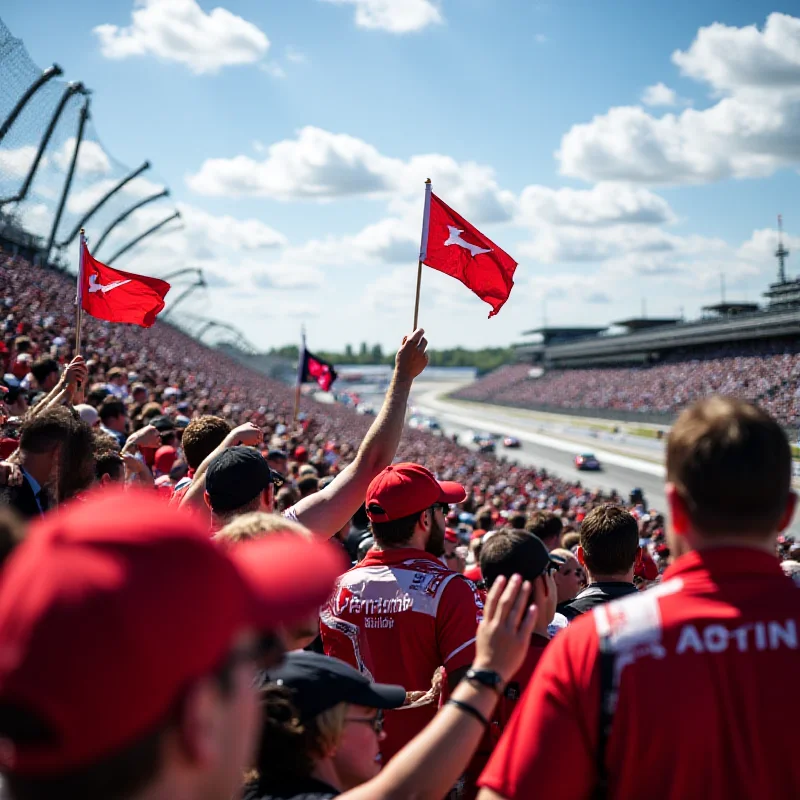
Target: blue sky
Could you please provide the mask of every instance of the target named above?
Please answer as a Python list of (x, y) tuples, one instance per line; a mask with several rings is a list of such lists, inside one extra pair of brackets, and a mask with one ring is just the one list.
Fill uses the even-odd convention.
[[(728, 298), (755, 300), (774, 274), (775, 214), (783, 211), (790, 249), (800, 247), (800, 209), (796, 209), (800, 89), (800, 21), (772, 5), (713, 2), (531, 2), (500, 0), (220, 0), (219, 8), (204, 0), (83, 0), (79, 3), (10, 0), (0, 14), (40, 67), (58, 61), (69, 79), (82, 79), (92, 90), (92, 121), (108, 154), (130, 166), (149, 158), (184, 214), (185, 226), (117, 262), (124, 268), (160, 274), (180, 266), (201, 266), (215, 285), (185, 306), (191, 311), (236, 324), (261, 348), (291, 342), (305, 323), (311, 347), (332, 348), (366, 340), (392, 347), (411, 324), (424, 177), (432, 177), (435, 191), (520, 261), (512, 298), (496, 318), (459, 283), (429, 270), (424, 274), (421, 319), (434, 347), (504, 345), (541, 323), (544, 305), (551, 324), (602, 324), (639, 313), (644, 298), (650, 315), (698, 314), (701, 305), (719, 299), (719, 274), (726, 276)], [(154, 208), (135, 214), (118, 237), (120, 243), (160, 218)]]

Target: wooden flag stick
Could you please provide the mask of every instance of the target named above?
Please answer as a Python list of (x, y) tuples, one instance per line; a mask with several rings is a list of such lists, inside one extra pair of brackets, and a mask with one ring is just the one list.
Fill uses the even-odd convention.
[(424, 261), (427, 255), (427, 245), (429, 225), (430, 201), (432, 186), (430, 177), (425, 182), (425, 196), (423, 216), (422, 233), (418, 266), (416, 289), (413, 330), (417, 330), (418, 322), (423, 261)]
[(422, 274), (422, 261), (418, 260), (418, 269), (416, 287), (416, 294), (414, 314), (412, 331), (416, 330), (418, 326), (418, 319), (420, 298), (420, 294)]
[(81, 227), (79, 241), (80, 245), (79, 258), (78, 281), (76, 304), (76, 322), (75, 345), (75, 356), (80, 355), (81, 348), (82, 328), (82, 318), (83, 314), (82, 303), (83, 254), (85, 238), (85, 230)]

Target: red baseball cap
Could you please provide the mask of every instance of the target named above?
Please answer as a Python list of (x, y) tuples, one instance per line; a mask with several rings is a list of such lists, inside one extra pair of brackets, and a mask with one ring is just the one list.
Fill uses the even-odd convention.
[(309, 615), (328, 597), (336, 578), (346, 566), (334, 548), (295, 537), (267, 537), (224, 552), (208, 538), (207, 524), (198, 516), (168, 506), (154, 493), (105, 489), (36, 524), (4, 566), (0, 591), (0, 707), (11, 705), (38, 717), (51, 735), (36, 741), (16, 737), (0, 713), (0, 769), (27, 775), (56, 774), (90, 764), (121, 749), (161, 723), (190, 682), (211, 673), (224, 662), (238, 634), (249, 628), (265, 633)]
[(448, 527), (445, 531), (444, 537), (446, 541), (453, 543), (459, 543), (459, 539), (457, 531), (453, 529)]
[(366, 496), (366, 505), (367, 515), (371, 521), (380, 523), (395, 520), (424, 510), (438, 503), (460, 503), (466, 499), (466, 492), (463, 486), (454, 482), (439, 482), (429, 470), (419, 464), (409, 463), (399, 463), (388, 467), (378, 474), (369, 485)]

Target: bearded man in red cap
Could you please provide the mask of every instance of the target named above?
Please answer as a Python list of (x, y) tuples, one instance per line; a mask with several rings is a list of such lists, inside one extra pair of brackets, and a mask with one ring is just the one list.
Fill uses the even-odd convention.
[[(345, 660), (376, 681), (402, 684), (409, 693), (430, 691), (433, 675), (443, 665), (452, 688), (466, 675), (474, 656), (475, 631), (482, 616), (483, 603), (473, 584), (444, 565), (446, 518), (450, 505), (464, 501), (467, 493), (458, 483), (438, 482), (431, 472), (416, 463), (390, 465), (373, 480), (367, 491), (366, 506), (376, 544), (363, 561), (339, 578), (334, 593), (321, 613), (323, 643), (326, 654)], [(386, 739), (381, 746), (385, 763), (428, 724), (437, 711), (438, 703), (433, 696), (429, 700), (386, 713)]]

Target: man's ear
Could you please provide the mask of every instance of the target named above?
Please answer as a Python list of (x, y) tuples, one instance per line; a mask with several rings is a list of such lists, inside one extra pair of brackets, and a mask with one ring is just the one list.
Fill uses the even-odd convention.
[(576, 557), (581, 566), (585, 567), (585, 553), (583, 547), (579, 545), (576, 552)]
[(690, 518), (687, 505), (674, 483), (669, 482), (665, 484), (665, 496), (667, 503), (672, 532), (676, 535), (683, 537), (688, 533), (691, 527)]
[(207, 491), (204, 491), (203, 497), (205, 503), (208, 508), (208, 509), (213, 511), (211, 504), (210, 497)]

